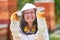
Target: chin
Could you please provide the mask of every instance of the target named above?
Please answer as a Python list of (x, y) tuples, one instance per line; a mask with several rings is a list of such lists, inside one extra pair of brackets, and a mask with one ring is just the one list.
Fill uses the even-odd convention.
[(34, 21), (28, 21), (28, 23), (32, 23)]

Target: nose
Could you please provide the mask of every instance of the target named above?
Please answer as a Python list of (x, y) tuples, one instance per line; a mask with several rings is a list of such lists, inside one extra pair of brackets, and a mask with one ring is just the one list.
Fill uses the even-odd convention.
[(31, 13), (29, 13), (28, 16), (31, 16)]

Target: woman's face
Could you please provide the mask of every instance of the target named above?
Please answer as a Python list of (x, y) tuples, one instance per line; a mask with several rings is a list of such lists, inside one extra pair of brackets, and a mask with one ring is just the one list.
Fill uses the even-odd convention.
[(29, 10), (25, 10), (24, 13), (24, 17), (26, 22), (30, 23), (34, 21), (35, 19), (35, 9), (27, 9)]

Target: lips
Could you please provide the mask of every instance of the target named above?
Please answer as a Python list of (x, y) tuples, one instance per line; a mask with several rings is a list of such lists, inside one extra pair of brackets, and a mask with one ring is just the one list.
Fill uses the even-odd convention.
[(27, 17), (28, 20), (32, 20), (34, 18), (32, 17)]

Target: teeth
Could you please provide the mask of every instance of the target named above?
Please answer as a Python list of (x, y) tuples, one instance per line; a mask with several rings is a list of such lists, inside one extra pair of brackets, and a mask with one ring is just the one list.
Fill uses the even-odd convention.
[(32, 17), (27, 17), (28, 20), (32, 20), (34, 18)]
[(32, 17), (31, 17), (27, 19), (32, 19)]

